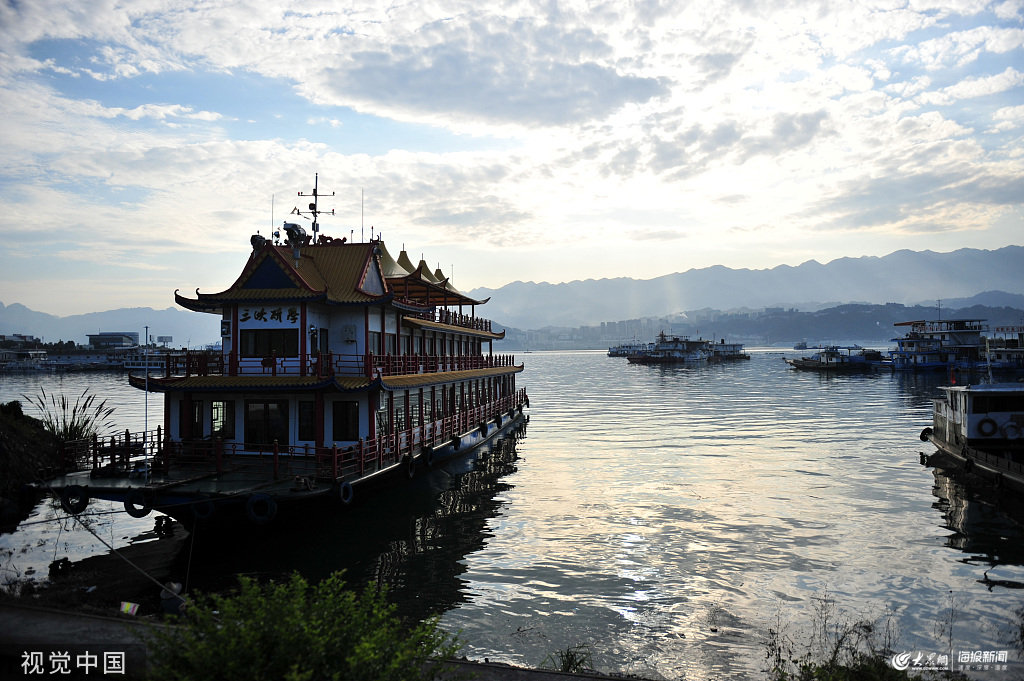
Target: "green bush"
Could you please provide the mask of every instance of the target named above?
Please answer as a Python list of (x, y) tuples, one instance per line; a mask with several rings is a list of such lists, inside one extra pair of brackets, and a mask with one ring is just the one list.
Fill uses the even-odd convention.
[(437, 617), (409, 627), (395, 616), (395, 606), (387, 602), (385, 592), (370, 585), (360, 594), (347, 590), (340, 572), (313, 586), (296, 573), (285, 583), (261, 587), (255, 580), (241, 576), (237, 594), (200, 596), (189, 603), (182, 618), (170, 629), (153, 628), (146, 634), (153, 680), (265, 680), (318, 681), (323, 679), (389, 681), (432, 679), (440, 675), (440, 666), (428, 663), (453, 657), (459, 648), (458, 640), (439, 629)]

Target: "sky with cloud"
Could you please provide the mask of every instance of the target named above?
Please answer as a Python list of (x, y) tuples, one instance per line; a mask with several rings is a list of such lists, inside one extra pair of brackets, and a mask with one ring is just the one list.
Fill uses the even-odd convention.
[(464, 290), (526, 280), (554, 282), (620, 276), (644, 278), (715, 265), (756, 269), (913, 249), (997, 248), (1024, 241), (1024, 0), (724, 1), (639, 0), (608, 2), (376, 2), (308, 0), (0, 0), (0, 228), (6, 240), (0, 259), (0, 301), (60, 315), (125, 307), (172, 305), (174, 290), (216, 292), (233, 282), (248, 256), (250, 235), (279, 229), (319, 173), (320, 208), (336, 211), (320, 220), (325, 234), (359, 240), (381, 233), (389, 249), (441, 267)]

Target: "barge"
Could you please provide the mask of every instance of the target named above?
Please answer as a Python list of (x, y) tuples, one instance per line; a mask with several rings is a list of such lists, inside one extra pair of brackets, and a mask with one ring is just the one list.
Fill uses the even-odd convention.
[(858, 346), (847, 347), (833, 346), (821, 347), (810, 355), (795, 359), (783, 358), (785, 362), (795, 369), (819, 371), (848, 372), (855, 372), (874, 371), (883, 365), (882, 353), (877, 350), (862, 348)]
[(252, 235), (248, 259), (234, 283), (226, 290), (187, 297), (175, 292), (175, 302), (183, 308), (220, 317), (221, 353), (165, 353), (160, 372), (149, 366), (128, 378), (132, 387), (164, 395), (162, 424), (153, 430), (70, 444), (62, 456), (62, 471), (42, 485), (72, 514), (82, 513), (92, 498), (120, 502), (134, 518), (160, 511), (186, 524), (224, 522), (267, 525), (284, 511), (303, 510), (313, 500), (344, 506), (355, 502), (383, 483), (406, 480), (452, 456), (463, 455), (484, 442), (509, 434), (525, 423), (529, 398), (515, 380), (524, 367), (511, 355), (494, 354), (493, 343), (505, 335), (476, 312), (488, 300), (476, 300), (457, 290), (440, 268), (432, 271), (422, 259), (415, 265), (404, 250), (394, 259), (380, 238), (359, 244), (319, 234), (316, 184), (308, 211), (295, 211), (312, 218), (312, 236), (299, 224), (284, 223), (285, 239)]

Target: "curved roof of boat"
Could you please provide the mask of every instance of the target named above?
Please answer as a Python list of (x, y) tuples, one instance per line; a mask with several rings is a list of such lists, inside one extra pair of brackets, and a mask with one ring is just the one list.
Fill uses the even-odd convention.
[(417, 267), (413, 265), (404, 249), (397, 260), (397, 265), (404, 270), (408, 270), (406, 274), (394, 277), (388, 277), (388, 283), (398, 295), (428, 305), (481, 305), (487, 303), (490, 298), (478, 300), (471, 298), (455, 288), (441, 272), (440, 267), (432, 275), (426, 262), (422, 257)]
[(252, 252), (241, 274), (229, 288), (217, 293), (205, 294), (196, 289), (196, 299), (186, 298), (175, 293), (177, 304), (196, 311), (219, 312), (223, 305), (233, 303), (269, 304), (278, 303), (322, 302), (341, 305), (366, 304), (390, 300), (393, 295), (388, 289), (375, 256), (377, 244), (373, 242), (349, 244), (340, 239), (331, 242), (299, 247), (297, 260), (293, 248), (268, 243)]
[(380, 259), (381, 271), (385, 278), (403, 277), (412, 272), (412, 269), (406, 269), (393, 258), (387, 250), (382, 241), (377, 243), (381, 251)]
[(226, 304), (279, 305), (307, 302), (320, 302), (333, 305), (362, 305), (392, 301), (397, 305), (405, 304), (395, 298), (402, 298), (417, 309), (441, 305), (479, 305), (487, 302), (472, 299), (453, 288), (447, 281), (439, 282), (432, 277), (422, 260), (419, 267), (413, 267), (404, 249), (397, 262), (390, 256), (382, 241), (349, 244), (340, 238), (300, 247), (296, 259), (293, 247), (268, 243), (252, 252), (241, 274), (229, 288), (217, 293), (200, 293), (198, 288), (194, 299), (175, 293), (175, 300), (181, 306), (195, 311), (220, 313)]

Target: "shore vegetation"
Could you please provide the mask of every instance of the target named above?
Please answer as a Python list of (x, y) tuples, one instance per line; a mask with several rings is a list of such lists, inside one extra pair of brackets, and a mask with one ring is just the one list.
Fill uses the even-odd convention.
[(444, 673), (440, 661), (453, 658), (461, 645), (456, 638), (440, 629), (437, 616), (415, 624), (408, 624), (395, 615), (396, 606), (387, 602), (385, 589), (370, 584), (360, 593), (348, 589), (339, 572), (313, 586), (296, 573), (281, 583), (262, 585), (252, 578), (240, 576), (237, 590), (228, 594), (201, 595), (190, 600), (172, 629), (153, 627), (145, 634), (151, 665), (150, 678), (159, 681), (261, 679), (296, 681), (343, 679), (347, 681), (415, 681), (438, 678)]

